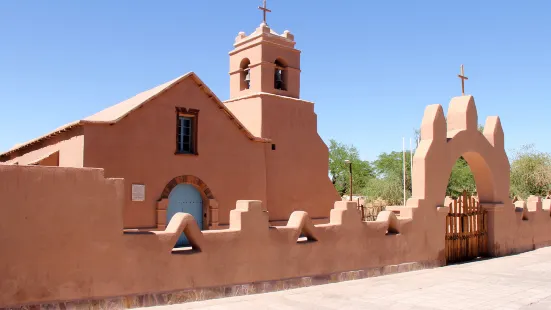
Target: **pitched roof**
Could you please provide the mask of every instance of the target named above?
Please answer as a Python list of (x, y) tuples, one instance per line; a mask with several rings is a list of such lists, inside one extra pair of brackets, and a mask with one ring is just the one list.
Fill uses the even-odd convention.
[(78, 121), (73, 122), (62, 126), (47, 134), (22, 144), (18, 144), (6, 152), (0, 155), (1, 156), (7, 155), (36, 143), (47, 139), (60, 133), (85, 124), (112, 124), (116, 123), (129, 114), (143, 105), (152, 100), (173, 86), (190, 77), (212, 100), (243, 133), (252, 141), (257, 142), (268, 143), (272, 140), (264, 138), (257, 137), (250, 132), (220, 100), (202, 81), (194, 72), (190, 72), (170, 81), (138, 94), (124, 101), (107, 108), (95, 114)]
[(115, 123), (145, 103), (153, 99), (172, 86), (194, 73), (189, 73), (165, 83), (138, 94), (126, 100), (105, 109), (93, 115), (87, 117), (82, 120), (83, 122), (96, 123)]

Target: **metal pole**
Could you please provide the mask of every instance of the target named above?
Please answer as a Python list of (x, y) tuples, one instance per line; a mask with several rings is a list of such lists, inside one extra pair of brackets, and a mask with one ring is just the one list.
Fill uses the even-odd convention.
[(405, 170), (406, 166), (405, 157), (405, 139), (403, 136), (403, 202), (405, 207), (406, 199), (406, 172)]
[(352, 162), (350, 162), (349, 165), (350, 181), (350, 199), (348, 200), (352, 201), (353, 188), (352, 187), (353, 185), (352, 184), (353, 180), (352, 175)]

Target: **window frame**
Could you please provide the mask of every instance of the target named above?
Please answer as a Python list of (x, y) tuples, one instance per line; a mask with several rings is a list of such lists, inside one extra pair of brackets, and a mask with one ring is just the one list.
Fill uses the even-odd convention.
[[(176, 122), (175, 126), (176, 142), (176, 146), (175, 155), (189, 155), (194, 156), (199, 155), (198, 150), (198, 131), (199, 127), (198, 124), (199, 110), (195, 109), (190, 109), (183, 107), (176, 107)], [(181, 117), (191, 118), (191, 140), (191, 146), (192, 152), (187, 152), (181, 151), (180, 146), (180, 134), (179, 130)]]

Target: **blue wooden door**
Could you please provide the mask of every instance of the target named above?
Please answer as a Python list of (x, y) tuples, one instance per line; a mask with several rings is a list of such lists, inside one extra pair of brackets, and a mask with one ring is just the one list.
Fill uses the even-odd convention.
[[(193, 216), (198, 224), (200, 230), (203, 228), (203, 204), (201, 195), (191, 184), (180, 184), (173, 188), (169, 195), (169, 202), (167, 212), (167, 224), (177, 212), (189, 213)], [(182, 233), (175, 247), (189, 246), (189, 242), (183, 233)]]

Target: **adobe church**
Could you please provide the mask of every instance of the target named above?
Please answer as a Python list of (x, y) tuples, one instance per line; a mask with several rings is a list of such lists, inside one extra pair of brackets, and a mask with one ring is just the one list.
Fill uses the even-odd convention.
[(229, 55), (230, 73), (230, 99), (224, 102), (220, 101), (195, 73), (191, 72), (148, 90), (86, 118), (63, 126), (50, 133), (15, 147), (0, 155), (0, 162), (9, 164), (91, 168), (102, 168), (106, 177), (125, 179), (124, 229), (164, 229), (167, 223), (176, 212), (191, 213), (203, 229), (222, 229), (228, 227), (230, 210), (235, 208), (236, 201), (246, 199), (261, 200), (269, 212), (270, 222), (274, 225), (285, 224), (293, 210), (305, 210), (318, 223), (328, 222), (329, 214), (334, 202), (341, 200), (328, 177), (328, 149), (317, 133), (317, 120), (313, 103), (300, 99), (300, 51), (295, 48), (294, 36), (288, 31), (278, 34), (267, 25), (265, 21), (250, 35), (240, 32)]

